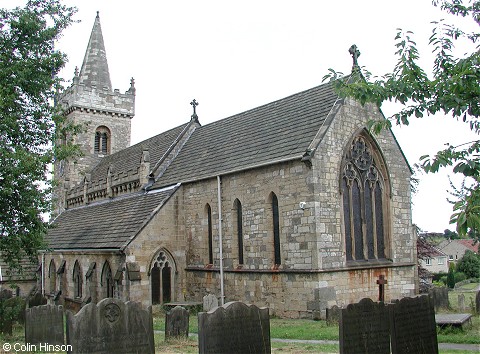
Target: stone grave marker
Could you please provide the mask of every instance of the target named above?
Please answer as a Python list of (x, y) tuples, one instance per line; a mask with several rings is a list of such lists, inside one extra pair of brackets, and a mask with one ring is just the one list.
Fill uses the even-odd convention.
[(28, 308), (26, 310), (25, 333), (25, 343), (33, 345), (38, 345), (46, 343), (50, 345), (64, 345), (64, 331), (63, 308), (62, 306), (52, 305), (41, 305)]
[(112, 298), (105, 298), (97, 304), (91, 303), (86, 305), (75, 315), (67, 310), (66, 323), (67, 321), (66, 332), (67, 344), (73, 347), (72, 353), (154, 353), (153, 321), (151, 307), (147, 309), (143, 309), (140, 303), (134, 302), (124, 302), (120, 300)]
[(217, 307), (218, 307), (218, 301), (217, 297), (213, 294), (208, 294), (203, 297), (203, 311), (206, 312), (207, 312)]
[(12, 291), (8, 289), (2, 289), (0, 292), (0, 301), (8, 299), (12, 297), (13, 295)]
[(248, 305), (241, 302), (235, 301), (216, 308), (208, 312), (202, 312), (198, 314), (198, 331), (199, 353), (213, 353), (218, 354), (225, 353), (232, 354), (236, 353), (240, 354), (247, 353), (271, 353), (269, 312), (268, 308), (259, 308), (254, 305)]
[(336, 305), (333, 306), (327, 309), (326, 312), (327, 322), (332, 324), (335, 323), (339, 323), (340, 318), (341, 308)]
[(458, 307), (460, 311), (465, 311), (466, 307), (465, 306), (465, 296), (462, 292), (462, 294), (458, 294)]
[(172, 337), (188, 337), (189, 329), (189, 311), (184, 308), (185, 307), (177, 306), (172, 309), (172, 310), (167, 312), (165, 322), (165, 339)]
[(27, 303), (27, 304), (29, 308), (37, 306), (46, 305), (47, 303), (47, 298), (42, 295), (42, 294), (38, 292), (33, 296), (28, 298)]
[(479, 314), (480, 314), (480, 291), (478, 291), (476, 295), (475, 303), (476, 309), (476, 313)]
[(390, 317), (391, 343), (392, 353), (399, 354), (414, 354), (429, 353), (433, 354), (438, 353), (438, 345), (436, 328), (434, 307), (430, 298), (426, 295), (413, 298), (403, 298), (391, 305)]
[(390, 341), (389, 310), (383, 302), (374, 303), (370, 298), (364, 298), (358, 303), (354, 304), (350, 304), (345, 308), (341, 310), (339, 326), (339, 335), (340, 353), (363, 353), (390, 354)]
[(433, 287), (433, 288), (429, 290), (429, 295), (433, 301), (434, 306), (436, 312), (440, 309), (448, 309), (449, 307), (448, 292), (448, 288), (446, 287)]

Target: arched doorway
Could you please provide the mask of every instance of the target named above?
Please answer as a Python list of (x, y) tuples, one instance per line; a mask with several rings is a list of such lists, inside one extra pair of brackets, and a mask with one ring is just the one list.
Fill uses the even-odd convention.
[(152, 304), (162, 304), (170, 302), (173, 300), (173, 293), (172, 289), (174, 288), (172, 273), (175, 272), (173, 259), (169, 253), (166, 250), (162, 249), (156, 255), (153, 259), (151, 265), (150, 273)]

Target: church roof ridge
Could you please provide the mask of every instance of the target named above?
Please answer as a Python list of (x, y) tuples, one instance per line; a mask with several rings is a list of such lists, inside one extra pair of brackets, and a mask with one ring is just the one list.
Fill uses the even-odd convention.
[(332, 108), (337, 103), (338, 96), (331, 83), (325, 83), (288, 96), (197, 128), (170, 166), (154, 185), (152, 189), (179, 182), (188, 182), (203, 179), (247, 169), (276, 163), (291, 159), (301, 159), (320, 128), (327, 118)]
[(97, 10), (97, 13), (87, 47), (81, 69), (79, 75), (79, 83), (88, 86), (96, 86), (100, 88), (105, 87), (110, 91), (112, 91), (112, 86), (109, 71), (102, 31), (100, 21), (99, 13)]

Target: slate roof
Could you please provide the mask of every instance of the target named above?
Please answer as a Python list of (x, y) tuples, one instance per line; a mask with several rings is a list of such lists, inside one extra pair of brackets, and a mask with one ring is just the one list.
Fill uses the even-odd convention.
[(46, 238), (49, 247), (56, 250), (75, 249), (123, 249), (129, 242), (146, 224), (175, 191), (179, 187), (175, 187), (151, 192), (147, 194), (137, 193), (64, 211), (54, 220)]
[(175, 140), (186, 127), (188, 123), (182, 125), (162, 133), (108, 156), (103, 157), (99, 163), (90, 171), (90, 182), (95, 183), (99, 181), (105, 182), (107, 177), (108, 168), (111, 167), (113, 176), (119, 173), (136, 173), (136, 171), (139, 167), (144, 149), (148, 150), (150, 155), (150, 167), (152, 168), (160, 159)]
[(446, 255), (445, 253), (438, 249), (423, 238), (418, 238), (417, 241), (417, 250), (418, 256), (420, 259), (424, 259), (436, 257), (445, 257)]
[(179, 154), (162, 176), (158, 179), (153, 188), (169, 185), (176, 183), (203, 179), (230, 172), (251, 168), (259, 165), (273, 163), (277, 161), (296, 158), (300, 159), (315, 137), (320, 128), (326, 121), (327, 117), (338, 97), (330, 82), (310, 89), (210, 124), (197, 128), (181, 150)]

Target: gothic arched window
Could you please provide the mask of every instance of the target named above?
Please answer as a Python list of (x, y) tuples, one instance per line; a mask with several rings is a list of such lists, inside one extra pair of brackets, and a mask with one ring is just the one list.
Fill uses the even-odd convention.
[(82, 274), (80, 266), (77, 260), (74, 265), (73, 272), (74, 295), (75, 298), (81, 298), (82, 296)]
[(54, 294), (56, 290), (56, 277), (57, 279), (56, 266), (54, 261), (53, 258), (50, 262), (49, 266), (49, 270), (48, 274), (49, 278), (49, 285), (50, 289), (49, 290), (50, 294)]
[(105, 261), (102, 271), (101, 278), (101, 285), (103, 289), (103, 292), (106, 298), (110, 298), (114, 297), (114, 282), (113, 280), (111, 268), (108, 262), (109, 261)]
[(172, 301), (173, 297), (173, 282), (174, 280), (172, 276), (175, 272), (175, 265), (171, 256), (166, 250), (161, 250), (154, 258), (150, 271), (151, 283), (152, 304), (163, 304)]
[(239, 199), (235, 199), (234, 204), (234, 222), (235, 234), (237, 237), (238, 259), (238, 264), (242, 265), (243, 263), (244, 265), (243, 246), (243, 218), (242, 205)]
[(209, 204), (206, 205), (207, 223), (207, 230), (208, 250), (208, 264), (213, 264), (213, 235), (212, 216), (212, 212), (211, 208)]
[(387, 233), (388, 191), (389, 184), (384, 161), (367, 134), (363, 132), (353, 140), (348, 149), (344, 159), (341, 182), (345, 238), (345, 248), (347, 261), (377, 260), (386, 258), (386, 245), (388, 237)]
[(273, 233), (273, 237), (274, 259), (274, 265), (281, 265), (281, 256), (280, 233), (280, 223), (279, 214), (278, 199), (276, 195), (272, 191), (271, 196), (271, 209), (272, 213)]
[(103, 126), (101, 126), (96, 129), (95, 133), (94, 144), (94, 153), (96, 154), (105, 155), (110, 154), (110, 138), (111, 136), (110, 131), (107, 127)]

